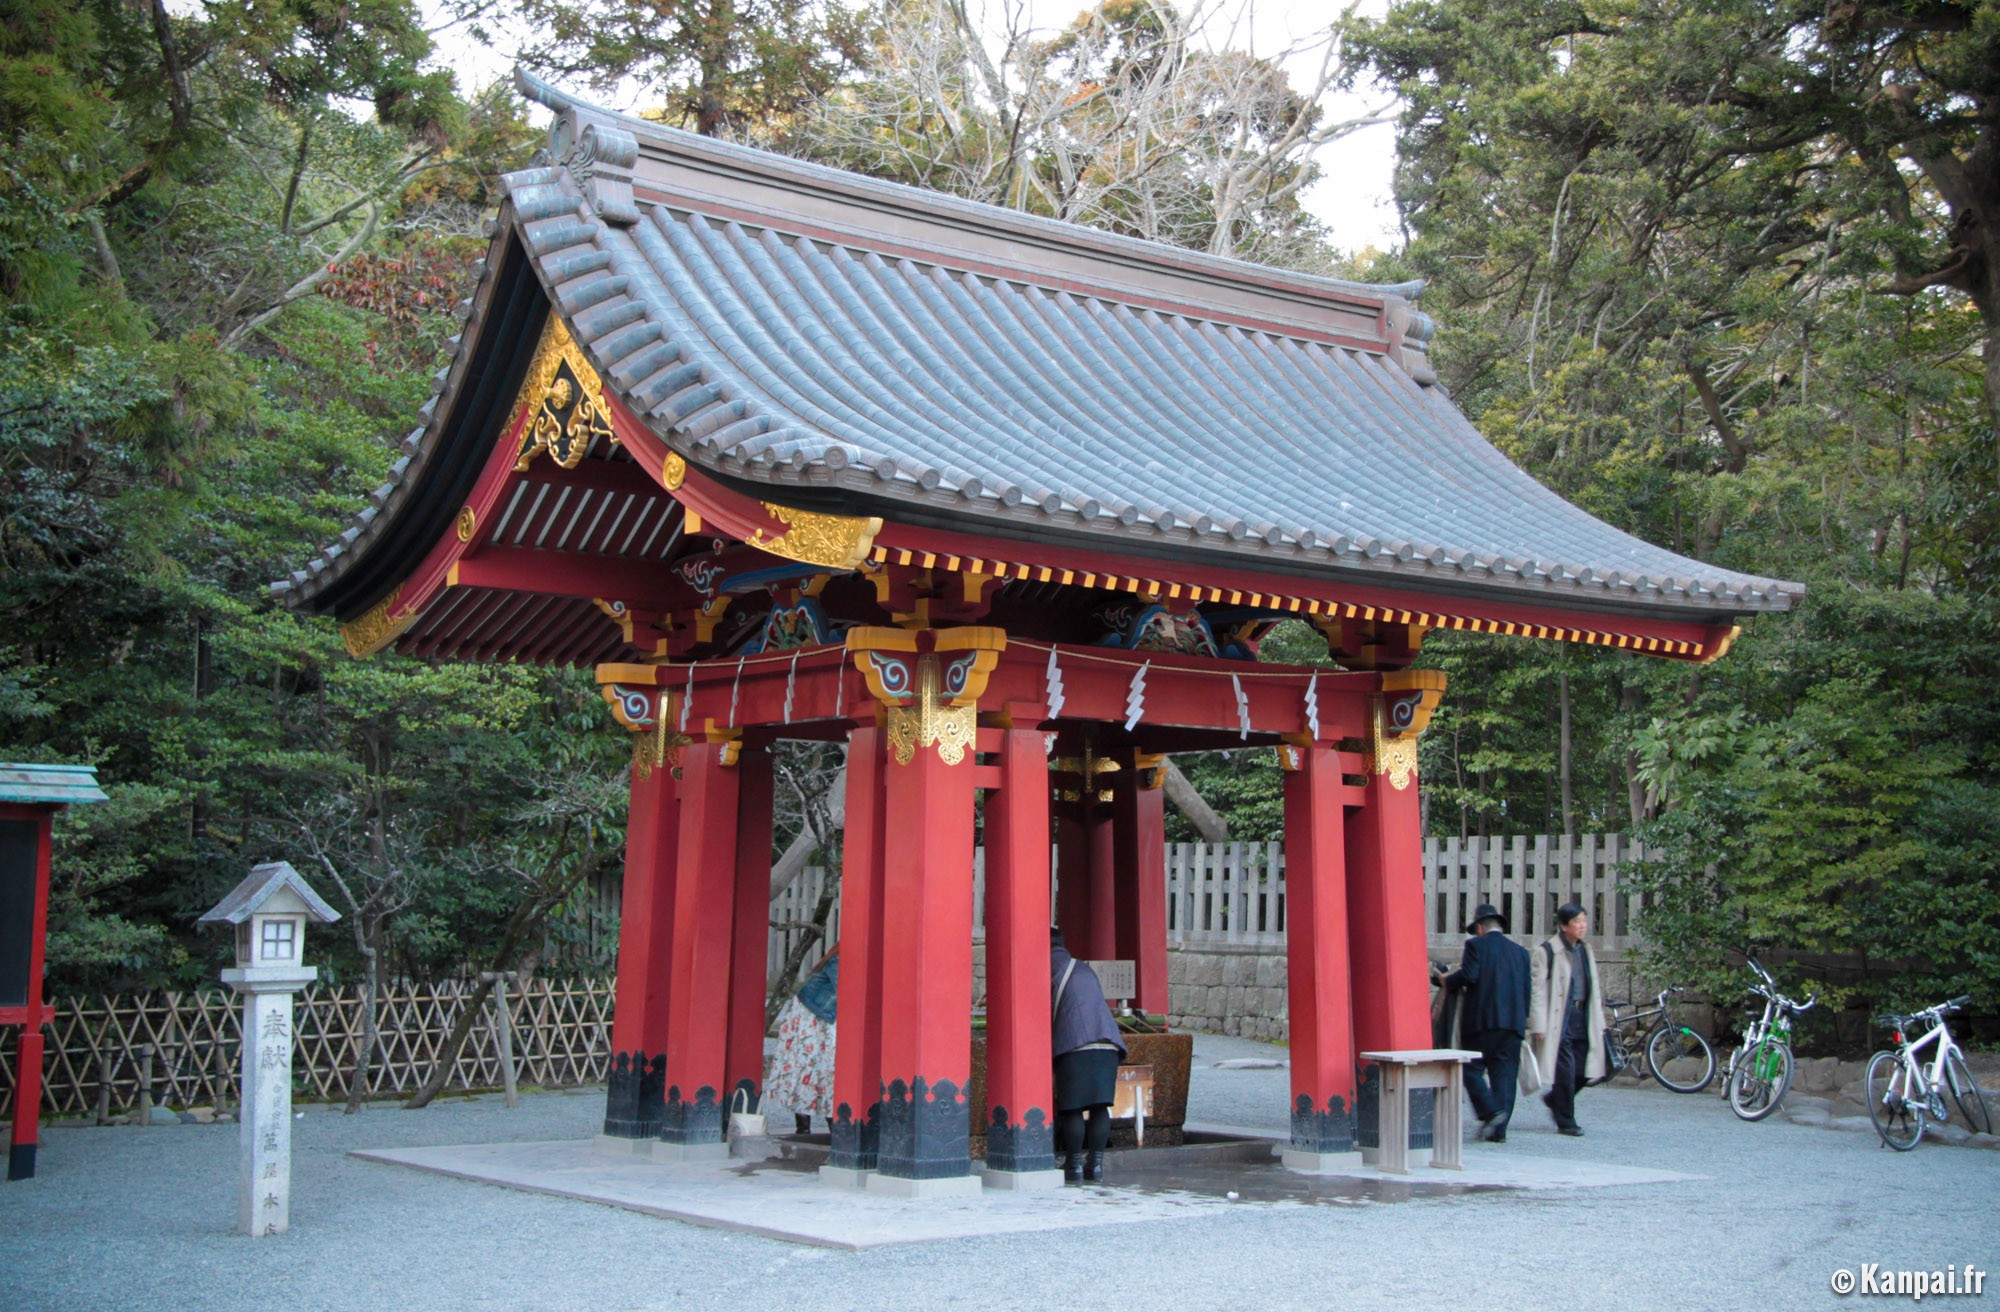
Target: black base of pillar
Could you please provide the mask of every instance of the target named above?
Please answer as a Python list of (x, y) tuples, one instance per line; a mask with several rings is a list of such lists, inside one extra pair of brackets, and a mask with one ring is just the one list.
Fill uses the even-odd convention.
[(1310, 1095), (1298, 1095), (1291, 1115), (1290, 1140), (1292, 1148), (1313, 1153), (1344, 1153), (1356, 1149), (1355, 1113), (1338, 1095), (1330, 1097), (1324, 1108), (1315, 1111)]
[(991, 1121), (988, 1128), (985, 1159), (988, 1169), (1020, 1172), (1050, 1170), (1055, 1168), (1052, 1128), (1045, 1113), (1040, 1108), (1030, 1108), (1018, 1124), (1011, 1122), (1005, 1108), (997, 1106), (991, 1110)]
[(12, 1143), (10, 1150), (7, 1177), (9, 1181), (31, 1179), (35, 1174), (37, 1150), (37, 1143)]
[(876, 1170), (879, 1162), (879, 1114), (880, 1102), (869, 1108), (862, 1119), (856, 1120), (849, 1105), (840, 1103), (829, 1123), (830, 1137), (829, 1165), (848, 1170)]
[(636, 1052), (616, 1054), (609, 1077), (603, 1133), (610, 1137), (632, 1139), (651, 1139), (658, 1136), (664, 1107), (664, 1056), (656, 1055), (649, 1060), (644, 1053)]
[[(1358, 1082), (1356, 1116), (1356, 1146), (1371, 1149), (1380, 1147), (1379, 1121), (1380, 1067), (1372, 1064), (1361, 1069)], [(1434, 1145), (1434, 1121), (1435, 1089), (1410, 1090), (1410, 1149), (1431, 1149)]]
[(682, 1099), (679, 1085), (667, 1089), (658, 1137), (660, 1141), (672, 1144), (687, 1145), (725, 1142), (725, 1115), (713, 1086), (702, 1086), (696, 1090), (692, 1101)]
[(940, 1179), (971, 1175), (970, 1130), (965, 1101), (957, 1086), (948, 1079), (930, 1085), (919, 1075), (907, 1085), (899, 1079), (885, 1086), (880, 1115), (881, 1133), (877, 1171), (884, 1176), (917, 1180)]

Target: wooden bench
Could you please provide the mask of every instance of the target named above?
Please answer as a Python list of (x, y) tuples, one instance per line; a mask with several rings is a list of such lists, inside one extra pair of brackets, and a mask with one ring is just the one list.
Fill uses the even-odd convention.
[(1460, 1154), (1463, 1064), (1481, 1059), (1479, 1052), (1449, 1049), (1363, 1052), (1360, 1057), (1381, 1067), (1376, 1168), (1386, 1173), (1409, 1174), (1410, 1091), (1421, 1089), (1440, 1090), (1435, 1100), (1433, 1144), (1430, 1166), (1445, 1169), (1462, 1169)]

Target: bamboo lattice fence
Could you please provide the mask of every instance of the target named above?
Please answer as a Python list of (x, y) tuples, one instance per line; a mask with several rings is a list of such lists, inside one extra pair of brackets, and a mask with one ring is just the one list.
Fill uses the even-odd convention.
[[(44, 1109), (65, 1117), (121, 1112), (138, 1105), (142, 1066), (150, 1049), (154, 1100), (172, 1107), (238, 1104), (239, 1007), (234, 993), (218, 989), (195, 992), (156, 992), (58, 1000), (54, 1023), (46, 1029)], [(614, 986), (610, 978), (570, 981), (535, 978), (508, 996), (518, 1077), (522, 1084), (556, 1087), (596, 1083), (606, 1078)], [(448, 981), (386, 986), (379, 1000), (379, 1033), (370, 1089), (381, 1096), (411, 1094), (429, 1073), (474, 984)], [(342, 1098), (361, 1036), (361, 993), (358, 985), (308, 988), (297, 997), (293, 1078), (298, 1097), (310, 1099)], [(463, 1047), (445, 1088), (455, 1090), (499, 1087), (502, 1081), (493, 1002), (489, 999)], [(0, 1109), (11, 1108), (16, 1048), (12, 1026), (0, 1031)]]

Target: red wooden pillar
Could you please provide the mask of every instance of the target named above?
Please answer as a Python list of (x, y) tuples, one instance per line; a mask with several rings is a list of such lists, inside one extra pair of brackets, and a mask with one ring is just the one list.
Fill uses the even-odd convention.
[(1114, 900), (1117, 919), (1113, 958), (1135, 961), (1136, 993), (1132, 1001), (1138, 1009), (1165, 1015), (1168, 1005), (1167, 921), (1164, 822), (1164, 794), (1159, 784), (1160, 758), (1136, 757), (1116, 789), (1112, 826)]
[(822, 1175), (859, 1183), (859, 1174), (877, 1169), (881, 1088), (883, 770), (885, 757), (882, 728), (869, 721), (851, 730), (847, 754), (843, 855), (840, 896), (840, 967), (836, 995), (836, 1045), (830, 1154)]
[(673, 925), (672, 977), (665, 1068), (666, 1093), (659, 1138), (679, 1157), (725, 1155), (723, 1098), (730, 976), (740, 778), (733, 762), (736, 742), (696, 742), (682, 748), (681, 804), (686, 823), (680, 825)]
[(613, 1063), (609, 1079), (604, 1135), (640, 1141), (658, 1136), (663, 1108), (665, 1054), (668, 1025), (679, 807), (677, 786), (670, 766), (652, 761), (649, 742), (642, 738), (632, 766), (617, 964), (617, 988), (612, 1035)]
[(1292, 1099), (1290, 1147), (1285, 1164), (1309, 1171), (1353, 1161), (1356, 1070), (1349, 955), (1348, 895), (1345, 808), (1340, 796), (1341, 768), (1335, 749), (1316, 743), (1296, 750), (1297, 767), (1284, 777), (1287, 967)]
[[(1356, 1051), (1428, 1049), (1431, 1045), (1427, 948), (1422, 900), (1421, 827), (1413, 740), (1408, 758), (1391, 766), (1378, 744), (1367, 781), (1363, 807), (1349, 817), (1347, 838), (1349, 942), (1354, 985), (1354, 1036)], [(1358, 1098), (1357, 1139), (1364, 1149), (1376, 1148), (1374, 1108), (1378, 1075), (1372, 1064), (1362, 1075)], [(1432, 1101), (1428, 1091), (1415, 1091), (1411, 1103), (1411, 1147), (1430, 1147)]]
[(970, 1076), (971, 961), (975, 767), (969, 744), (955, 761), (947, 761), (944, 742), (918, 742), (903, 760), (893, 750), (884, 767), (884, 806), (892, 821), (883, 832), (881, 1111), (877, 1173), (868, 1186), (921, 1196), (958, 1192), (962, 1183), (978, 1189), (970, 1166), (968, 1114), (963, 1094)]
[(0, 1001), (0, 1023), (19, 1023), (7, 1180), (32, 1179), (36, 1169), (44, 1046), (42, 1027), (53, 1021), (53, 1008), (44, 1003), (42, 988), (49, 882), (53, 807), (0, 805)]
[(1033, 727), (1003, 730), (999, 750), (1000, 787), (987, 795), (985, 816), (986, 856), (987, 1073), (987, 1183), (1022, 1184), (1037, 1172), (1055, 1179), (1052, 1134), (1051, 1004), (1047, 922), (1050, 898), (1048, 769), (1044, 735)]
[(768, 749), (744, 750), (736, 769), (739, 779), (733, 917), (724, 1084), (732, 1107), (739, 1092), (746, 1093), (749, 1111), (759, 1107), (763, 1076), (772, 845), (773, 759)]

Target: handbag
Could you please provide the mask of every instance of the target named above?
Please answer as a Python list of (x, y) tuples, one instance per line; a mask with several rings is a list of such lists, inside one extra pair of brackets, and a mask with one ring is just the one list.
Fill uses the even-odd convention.
[(1532, 1045), (1524, 1042), (1522, 1047), (1518, 1078), (1519, 1091), (1524, 1094), (1535, 1094), (1541, 1090), (1543, 1083), (1536, 1054)]

